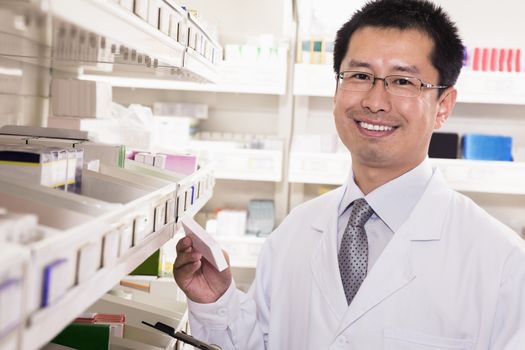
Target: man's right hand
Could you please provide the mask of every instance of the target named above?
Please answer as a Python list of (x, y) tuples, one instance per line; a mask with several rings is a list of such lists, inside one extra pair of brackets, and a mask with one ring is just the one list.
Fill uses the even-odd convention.
[[(197, 252), (193, 248), (193, 244), (190, 237), (183, 237), (177, 244), (176, 248), (177, 256), (173, 268), (174, 277), (177, 284), (190, 300), (200, 303), (212, 303), (218, 300), (226, 291), (231, 284), (232, 278), (230, 267), (220, 272)], [(229, 259), (228, 254), (224, 253), (226, 259), (229, 265)]]

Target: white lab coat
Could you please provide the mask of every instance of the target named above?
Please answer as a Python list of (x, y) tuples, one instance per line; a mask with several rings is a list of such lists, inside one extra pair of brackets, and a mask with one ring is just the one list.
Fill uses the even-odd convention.
[(249, 350), (256, 349), (288, 350), (311, 349), (405, 350), (416, 349), (466, 349), (525, 350), (525, 245), (518, 235), (491, 217), (469, 199), (449, 189), (439, 171), (435, 169), (431, 181), (409, 218), (395, 234), (367, 276), (350, 306), (346, 302), (337, 262), (337, 210), (344, 188), (339, 188), (294, 209), (267, 241), (260, 255), (255, 282), (250, 294), (230, 291), (214, 305), (206, 305), (208, 316), (189, 313), (193, 333), (227, 349)]

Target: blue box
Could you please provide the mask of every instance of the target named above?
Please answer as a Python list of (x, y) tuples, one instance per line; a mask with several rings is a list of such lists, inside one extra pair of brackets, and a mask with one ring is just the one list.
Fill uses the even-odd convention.
[(465, 134), (462, 141), (463, 151), (463, 155), (464, 159), (481, 160), (512, 161), (512, 137), (495, 135), (473, 134)]

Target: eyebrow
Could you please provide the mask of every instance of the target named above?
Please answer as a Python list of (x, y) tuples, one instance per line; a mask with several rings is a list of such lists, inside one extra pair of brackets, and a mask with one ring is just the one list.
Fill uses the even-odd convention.
[[(395, 65), (393, 68), (394, 71), (399, 72), (414, 74), (419, 74), (420, 70), (414, 65)], [(372, 68), (371, 64), (370, 64), (366, 62), (353, 59), (348, 63), (348, 68), (365, 68), (370, 69)]]

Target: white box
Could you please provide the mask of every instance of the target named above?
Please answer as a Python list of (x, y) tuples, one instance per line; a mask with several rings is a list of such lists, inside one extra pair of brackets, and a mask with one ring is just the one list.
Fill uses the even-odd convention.
[(175, 11), (168, 6), (164, 5), (163, 4), (160, 8), (159, 25), (159, 30), (165, 34), (170, 36), (170, 19), (173, 12)]
[(53, 116), (81, 117), (84, 118), (109, 118), (111, 115), (112, 89), (111, 85), (105, 82), (85, 81), (70, 79), (60, 79), (54, 78), (52, 81), (52, 112)]
[(134, 13), (138, 16), (146, 21), (148, 20), (148, 14), (149, 4), (148, 0), (135, 0), (134, 9)]
[(159, 16), (160, 8), (162, 5), (162, 0), (149, 0), (148, 15), (147, 19), (150, 24), (156, 28), (159, 29)]
[(188, 46), (188, 25), (184, 20), (180, 20), (178, 24), (178, 41), (181, 45)]
[(154, 231), (158, 231), (165, 225), (166, 221), (166, 205), (165, 203), (161, 205), (160, 205), (155, 208), (154, 223)]
[(80, 284), (90, 279), (96, 272), (100, 268), (101, 264), (101, 256), (102, 251), (100, 242), (92, 242), (85, 245), (79, 249), (78, 257), (77, 278), (77, 283)]
[(88, 108), (81, 111), (81, 116), (96, 118), (111, 118), (112, 88), (111, 83), (101, 82), (91, 82), (92, 84), (87, 85), (89, 92), (90, 98), (88, 101)]
[(228, 264), (225, 258), (222, 250), (218, 242), (197, 223), (191, 217), (185, 217), (180, 221), (183, 227), (186, 235), (191, 237), (193, 245), (193, 249), (202, 254), (205, 259), (215, 267), (218, 271), (222, 271), (228, 267)]
[(108, 233), (103, 236), (102, 247), (103, 251), (102, 252), (102, 266), (105, 267), (114, 265), (117, 261), (119, 256), (119, 241), (120, 233), (117, 229)]
[(181, 193), (183, 194), (178, 195), (177, 200), (177, 218), (179, 218), (183, 216), (185, 211), (186, 211), (185, 204), (185, 193)]
[(172, 199), (171, 199), (167, 201), (166, 206), (166, 216), (167, 220), (166, 220), (168, 224), (175, 221), (176, 216), (175, 218), (176, 212), (175, 214), (176, 208), (176, 200)]
[(23, 284), (21, 278), (10, 278), (4, 281), (0, 280), (0, 337), (11, 331), (21, 323), (22, 319), (22, 314), (21, 310), (22, 308)]
[(162, 154), (157, 154), (155, 155), (154, 156), (154, 166), (163, 169), (165, 169), (167, 156)]
[(42, 289), (40, 292), (41, 296), (41, 299), (38, 307), (46, 307), (53, 304), (65, 294), (66, 292), (72, 285), (65, 276), (71, 275), (70, 272), (74, 262), (64, 258), (59, 258), (45, 265), (43, 270)]
[(135, 246), (143, 240), (150, 232), (147, 231), (149, 231), (148, 218), (146, 215), (140, 215), (134, 219), (133, 236), (133, 246)]
[(222, 209), (217, 214), (217, 235), (232, 236), (241, 236), (245, 234), (246, 230), (246, 219), (247, 215), (245, 210), (226, 210)]
[(197, 38), (198, 30), (194, 25), (190, 24), (188, 26), (188, 44), (187, 44), (189, 48), (196, 49)]
[(121, 145), (104, 144), (100, 143), (92, 142), (83, 142), (74, 146), (76, 148), (84, 150), (84, 161), (86, 164), (88, 162), (99, 159), (101, 164), (112, 166), (123, 166), (125, 154), (125, 146)]
[(169, 36), (178, 41), (179, 30), (180, 24), (183, 20), (182, 16), (178, 13), (174, 11), (170, 14), (169, 28), (168, 32)]
[(143, 153), (141, 152), (136, 154), (135, 153), (134, 160), (134, 161), (142, 163), (145, 163), (145, 154), (147, 153)]
[(145, 153), (144, 154), (144, 164), (151, 165), (149, 166), (154, 166), (154, 160), (155, 156), (153, 154)]
[(122, 256), (133, 246), (133, 224), (124, 224), (119, 228), (120, 234), (120, 240), (119, 255)]

